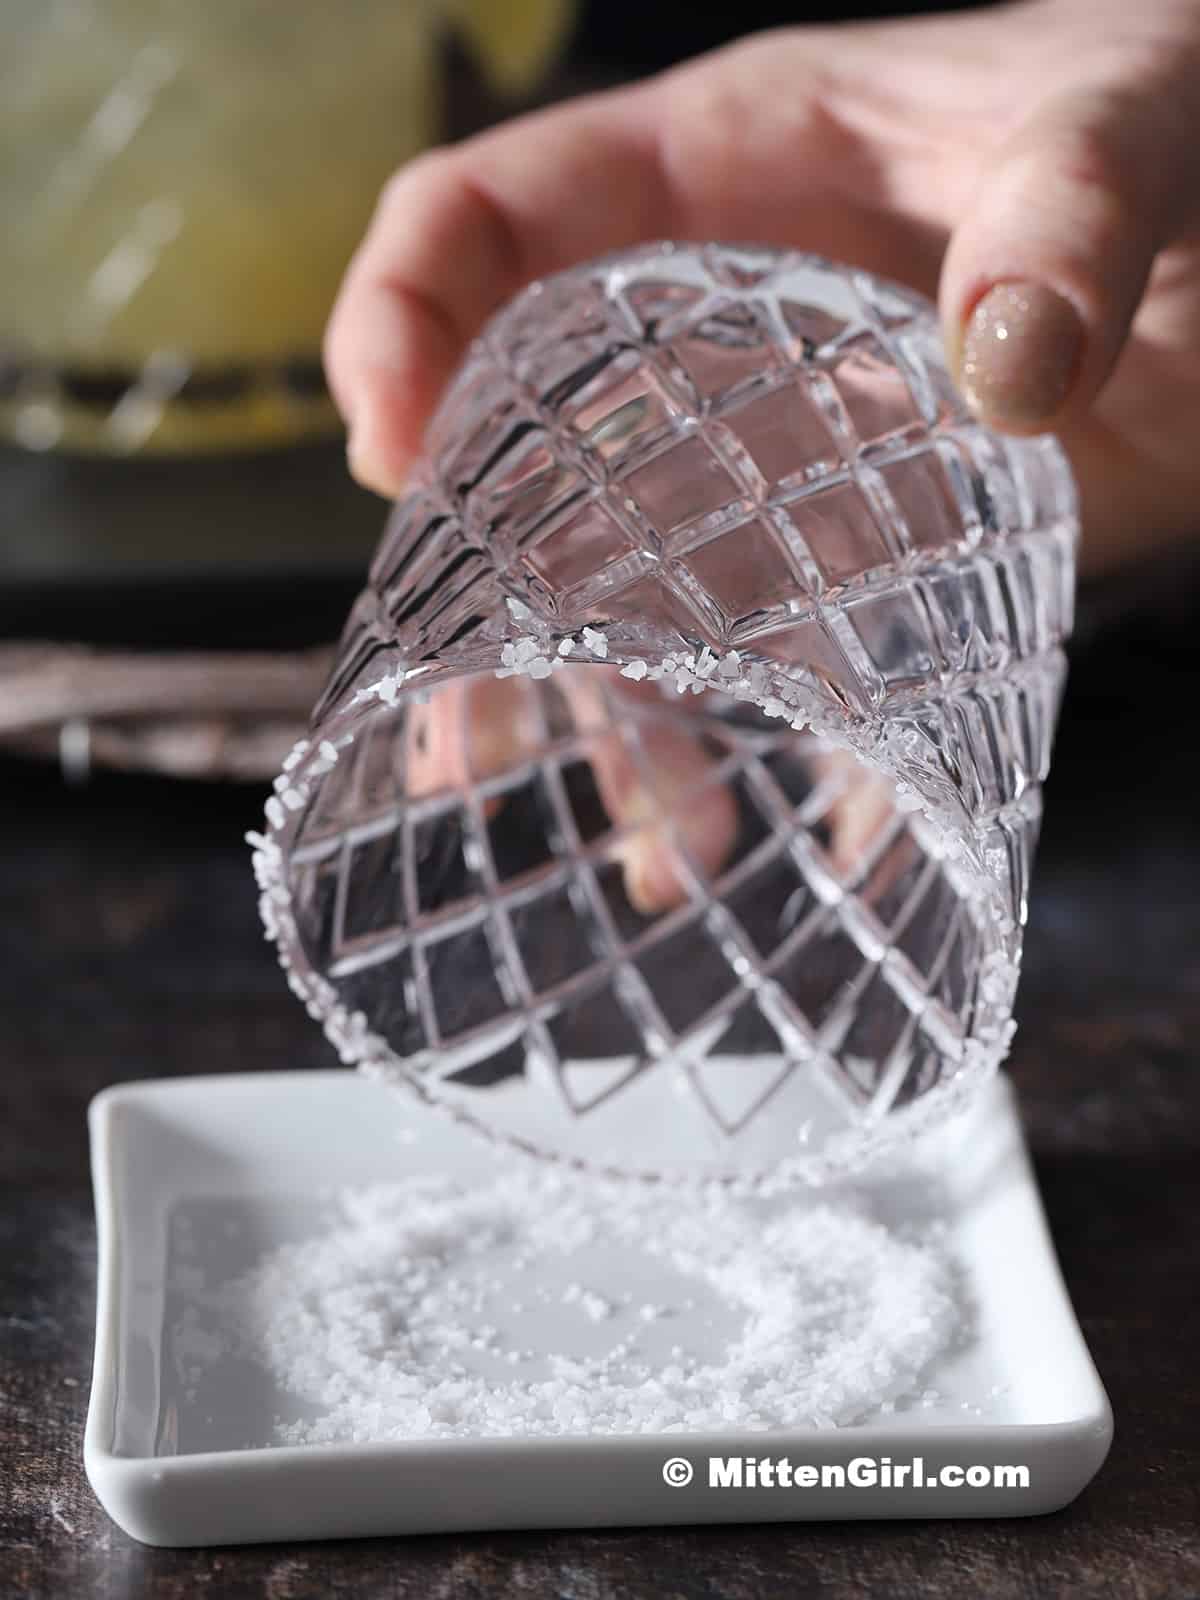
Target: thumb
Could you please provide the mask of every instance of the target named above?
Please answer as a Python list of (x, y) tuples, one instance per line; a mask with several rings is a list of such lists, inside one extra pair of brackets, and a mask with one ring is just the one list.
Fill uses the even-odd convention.
[(954, 234), (944, 262), (940, 298), (948, 355), (969, 405), (982, 421), (1013, 433), (1036, 433), (1057, 426), (1086, 410), (1112, 371), (1138, 309), (1156, 254), (1185, 225), (1200, 167), (1181, 111), (1200, 84), (1090, 90), (1054, 100), (1028, 121), (989, 158), (967, 215)]

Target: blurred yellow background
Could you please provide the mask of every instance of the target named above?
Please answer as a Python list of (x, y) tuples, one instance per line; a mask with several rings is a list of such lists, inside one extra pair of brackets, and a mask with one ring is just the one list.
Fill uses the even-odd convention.
[(566, 38), (570, 0), (28, 0), (8, 0), (0, 24), (0, 279), (6, 290), (0, 306), (0, 433), (24, 448), (173, 453), (260, 446), (332, 431), (337, 423), (320, 379), (320, 336), (340, 279), (385, 179), (400, 163), (442, 136), (442, 61), (451, 29), (494, 91), (515, 100), (530, 93)]

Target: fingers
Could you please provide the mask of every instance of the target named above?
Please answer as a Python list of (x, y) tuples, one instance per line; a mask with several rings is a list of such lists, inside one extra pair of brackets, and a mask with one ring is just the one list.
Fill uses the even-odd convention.
[[(583, 749), (606, 813), (621, 836), (616, 848), (630, 905), (646, 917), (666, 913), (687, 900), (687, 881), (675, 849), (680, 844), (710, 880), (717, 877), (735, 849), (739, 831), (738, 801), (728, 784), (714, 780), (717, 759), (705, 745), (700, 724), (690, 726), (701, 707), (688, 696), (672, 717), (639, 714), (637, 702), (663, 710), (657, 687), (623, 682), (604, 667), (565, 668), (556, 679), (575, 729), (588, 741)], [(532, 758), (545, 741), (544, 711), (536, 684), (520, 676), (504, 679), (481, 675), (445, 684), (428, 702), (412, 705), (406, 726), (406, 789), (412, 799), (468, 788)], [(824, 816), (829, 828), (828, 854), (835, 871), (846, 881), (862, 879), (868, 903), (883, 894), (904, 868), (905, 857), (887, 849), (899, 824), (891, 782), (844, 751), (819, 749), (807, 756), (816, 781), (835, 787)], [(497, 795), (483, 802), (483, 816), (490, 822), (506, 802)], [(633, 721), (638, 725), (634, 738), (626, 730)]]
[[(610, 822), (623, 835), (615, 853), (621, 864), (628, 900), (643, 915), (661, 914), (684, 902), (687, 893), (671, 846), (677, 836), (705, 872), (715, 877), (735, 845), (738, 828), (737, 802), (728, 787), (711, 779), (715, 763), (697, 732), (660, 718), (639, 719), (640, 760), (631, 742), (617, 727), (606, 695), (612, 675), (597, 667), (563, 669), (557, 679), (578, 732), (589, 739), (584, 751)], [(427, 703), (412, 706), (406, 726), (406, 789), (414, 799), (479, 783), (533, 757), (544, 741), (537, 685), (522, 677), (499, 679), (484, 675), (443, 685)], [(506, 802), (501, 796), (484, 801), (484, 817), (491, 820)], [(636, 685), (620, 684), (620, 699), (638, 699)]]
[(819, 749), (807, 758), (815, 776), (825, 781), (834, 780), (840, 784), (825, 816), (830, 832), (828, 855), (838, 875), (847, 880), (860, 874), (877, 853), (886, 833), (893, 829), (897, 818), (894, 786), (886, 777), (858, 761), (850, 752), (837, 749)]
[[(940, 299), (948, 350), (965, 396), (982, 421), (1014, 433), (1034, 433), (1061, 426), (1087, 409), (1109, 375), (1129, 332), (1156, 255), (1196, 214), (1200, 164), (1180, 113), (1180, 86), (1141, 84), (1137, 92), (1110, 87), (1087, 90), (1050, 102), (1001, 146), (984, 171), (967, 215), (952, 238), (943, 270)], [(1200, 95), (1200, 77), (1190, 92)]]
[[(428, 701), (412, 704), (405, 726), (405, 787), (413, 799), (431, 796), (447, 789), (464, 789), (474, 783), (499, 775), (537, 749), (541, 739), (541, 725), (530, 680), (482, 675), (466, 680), (455, 680), (439, 688)], [(483, 804), (486, 819), (495, 815), (503, 801), (493, 797)]]
[(635, 90), (594, 98), (528, 118), (458, 147), (431, 153), (409, 164), (384, 190), (367, 234), (348, 272), (326, 335), (325, 356), (331, 388), (349, 426), (351, 467), (362, 482), (386, 495), (397, 492), (438, 394), (472, 337), (490, 313), (532, 278), (670, 226), (640, 94)]
[(761, 37), (641, 85), (552, 108), (412, 162), (389, 184), (345, 281), (326, 336), (326, 364), (333, 393), (349, 425), (351, 466), (362, 481), (386, 495), (398, 492), (439, 392), (485, 318), (528, 281), (608, 251), (653, 238), (750, 238), (811, 248), (932, 288), (942, 241), (930, 227), (894, 215), (879, 151), (869, 152), (831, 109), (834, 95), (818, 33), (797, 37)]
[[(696, 733), (679, 723), (647, 718), (640, 727), (641, 761), (637, 760), (629, 740), (616, 728), (596, 740), (588, 753), (601, 799), (615, 827), (630, 831), (619, 847), (626, 893), (631, 905), (643, 915), (660, 914), (683, 902), (687, 894), (672, 847), (673, 832), (708, 875), (715, 878), (736, 844), (738, 829), (737, 801), (729, 787), (710, 778), (716, 763)], [(595, 667), (579, 671), (566, 670), (561, 676), (562, 687), (580, 728), (612, 723), (605, 704), (603, 682)], [(636, 685), (622, 684), (617, 694), (631, 700), (639, 697)], [(647, 696), (657, 698), (657, 689), (650, 689)]]

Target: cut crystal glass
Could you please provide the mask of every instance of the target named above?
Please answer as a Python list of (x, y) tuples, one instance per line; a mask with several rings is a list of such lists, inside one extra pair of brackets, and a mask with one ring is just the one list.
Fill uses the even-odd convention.
[(902, 288), (814, 258), (776, 250), (658, 244), (590, 264), (528, 289), (483, 332), (442, 401), (414, 485), (395, 509), (307, 740), (291, 756), (255, 842), (264, 916), (297, 991), (344, 1057), (522, 1148), (605, 1173), (774, 1185), (841, 1174), (960, 1107), (1007, 1052), (1028, 882), (1069, 633), (1077, 524), (1071, 475), (1053, 439), (998, 439), (968, 417), (945, 370), (933, 307)]

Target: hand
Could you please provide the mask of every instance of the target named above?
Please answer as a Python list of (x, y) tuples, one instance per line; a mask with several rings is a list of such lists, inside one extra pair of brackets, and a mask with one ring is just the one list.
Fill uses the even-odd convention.
[[(690, 695), (666, 716), (635, 717), (639, 701), (648, 710), (666, 710), (655, 686), (631, 683), (610, 667), (568, 665), (555, 676), (562, 717), (582, 743), (601, 803), (617, 833), (612, 856), (620, 862), (627, 900), (644, 916), (678, 905), (686, 893), (672, 846), (670, 818), (684, 847), (714, 877), (735, 846), (738, 829), (737, 805), (731, 790), (713, 778), (714, 760), (688, 725), (697, 703)], [(449, 682), (411, 710), (406, 723), (405, 786), (411, 798), (471, 787), (534, 757), (542, 746), (547, 700), (540, 685), (522, 674), (503, 679), (483, 675)], [(483, 801), (484, 818), (492, 819), (506, 802), (499, 797)], [(627, 737), (632, 723), (638, 724), (638, 737)]]
[[(486, 317), (528, 281), (603, 252), (654, 237), (758, 240), (796, 246), (856, 263), (939, 296), (948, 356), (971, 406), (991, 426), (1018, 433), (1058, 431), (1073, 461), (1083, 500), (1085, 570), (1109, 569), (1198, 528), (1200, 460), (1200, 0), (1032, 0), (964, 17), (785, 31), (757, 36), (650, 81), (548, 110), (410, 163), (389, 185), (344, 284), (326, 339), (330, 382), (350, 428), (350, 465), (363, 482), (390, 496), (398, 492), (439, 392)], [(638, 826), (653, 809), (618, 740), (599, 744), (593, 765), (606, 809), (626, 834), (625, 877), (629, 898), (645, 912), (674, 905), (683, 893), (658, 829)], [(445, 693), (425, 717), (433, 754), (481, 740), (488, 772), (520, 753), (520, 720), (496, 705), (516, 691), (500, 685), (481, 701)], [(868, 775), (850, 775), (829, 820), (834, 867), (848, 873), (888, 823), (892, 806)], [(696, 789), (709, 758), (684, 729), (648, 750), (659, 801)], [(709, 784), (712, 815), (691, 814), (690, 846), (712, 872), (731, 849), (736, 821), (724, 790)], [(431, 757), (421, 771), (424, 785), (458, 782), (458, 767)], [(577, 720), (588, 715), (582, 689), (568, 697)]]
[(526, 281), (605, 251), (653, 237), (755, 239), (813, 249), (939, 293), (947, 350), (971, 405), (989, 424), (1015, 432), (1058, 431), (1072, 458), (1083, 496), (1085, 569), (1104, 570), (1196, 529), (1200, 472), (1200, 3), (1194, 0), (1034, 0), (966, 16), (761, 34), (642, 84), (555, 107), (410, 163), (390, 182), (347, 277), (328, 331), (326, 358), (332, 388), (349, 425), (353, 471), (382, 494), (397, 494), (439, 391), (484, 319)]
[[(650, 916), (674, 907), (685, 898), (687, 877), (674, 847), (678, 843), (710, 879), (716, 877), (737, 844), (739, 825), (737, 800), (721, 778), (718, 759), (705, 744), (701, 718), (707, 696), (661, 697), (655, 684), (630, 682), (611, 667), (566, 665), (555, 676), (557, 735), (572, 734), (580, 741), (602, 805), (616, 831), (610, 855), (621, 864), (627, 900), (640, 914)], [(414, 703), (405, 723), (405, 789), (411, 799), (427, 797), (446, 789), (468, 790), (535, 758), (544, 745), (549, 703), (544, 687), (523, 674), (501, 679), (483, 674), (447, 682), (426, 701)], [(906, 862), (904, 840), (892, 838), (896, 819), (890, 783), (842, 750), (807, 750), (804, 758), (813, 786), (827, 797), (822, 819), (829, 829), (826, 857), (832, 870), (849, 883), (863, 880), (870, 865), (870, 894), (883, 894)], [(508, 802), (501, 794), (481, 799), (482, 818), (490, 823)]]

